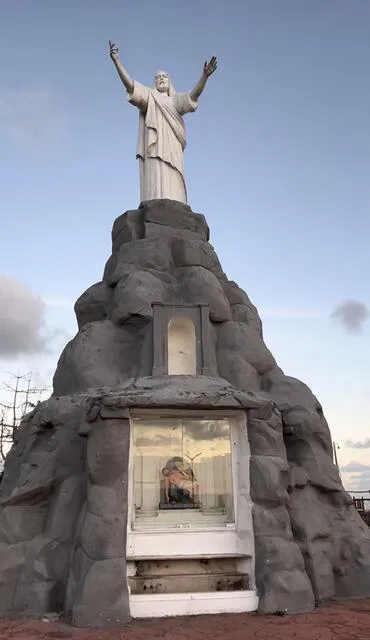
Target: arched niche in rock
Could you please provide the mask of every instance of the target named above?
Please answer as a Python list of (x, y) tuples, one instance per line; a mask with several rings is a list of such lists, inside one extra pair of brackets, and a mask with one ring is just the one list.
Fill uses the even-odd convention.
[(197, 375), (218, 376), (217, 371), (214, 346), (211, 339), (211, 330), (209, 318), (209, 309), (208, 304), (186, 304), (152, 303), (153, 313), (153, 331), (152, 335), (153, 357), (152, 375)]

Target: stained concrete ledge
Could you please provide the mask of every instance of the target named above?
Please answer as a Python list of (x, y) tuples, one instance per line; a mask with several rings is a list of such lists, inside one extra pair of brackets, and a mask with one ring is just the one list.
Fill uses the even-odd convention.
[(100, 413), (102, 417), (113, 417), (117, 410), (128, 408), (170, 408), (199, 409), (252, 409), (257, 412), (261, 411), (263, 416), (271, 415), (275, 404), (262, 394), (240, 391), (222, 378), (213, 378), (206, 376), (177, 375), (173, 376), (145, 377), (136, 379), (126, 386), (119, 386), (105, 390), (102, 388), (94, 390), (94, 395), (87, 398), (87, 416), (94, 413), (97, 402), (100, 406)]

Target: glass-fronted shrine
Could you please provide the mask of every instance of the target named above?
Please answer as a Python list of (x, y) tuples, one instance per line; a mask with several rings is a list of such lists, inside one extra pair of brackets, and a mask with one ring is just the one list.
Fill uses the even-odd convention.
[(181, 418), (165, 417), (133, 417), (134, 454), (133, 459), (133, 529), (164, 529), (192, 527), (201, 528), (224, 527), (234, 521), (234, 515), (230, 426), (228, 419)]

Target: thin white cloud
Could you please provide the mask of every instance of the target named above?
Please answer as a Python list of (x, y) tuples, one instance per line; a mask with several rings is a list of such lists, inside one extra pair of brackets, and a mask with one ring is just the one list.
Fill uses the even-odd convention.
[(370, 494), (370, 472), (365, 472), (361, 474), (357, 474), (344, 478), (344, 484), (345, 488), (349, 493), (354, 492), (360, 492), (364, 494)]
[(360, 441), (347, 440), (345, 443), (346, 446), (350, 448), (357, 449), (366, 449), (370, 448), (370, 438), (366, 438)]
[(340, 467), (344, 483), (346, 490), (350, 492), (353, 491), (366, 493), (370, 491), (370, 464), (365, 464), (358, 461), (352, 461), (349, 463)]
[(0, 89), (0, 131), (16, 140), (20, 145), (43, 145), (53, 143), (66, 133), (66, 119), (59, 95), (52, 89), (45, 87), (36, 87), (32, 88), (20, 87), (9, 89)]
[(41, 335), (44, 328), (44, 318), (45, 306), (41, 297), (33, 292), (23, 283), (5, 276), (0, 276), (0, 357), (4, 358), (17, 357), (22, 354), (40, 352), (45, 349), (45, 340)]
[(351, 334), (359, 334), (370, 314), (369, 308), (362, 302), (354, 300), (346, 300), (337, 305), (337, 307), (332, 311), (331, 316), (335, 321), (339, 322), (346, 331)]
[(347, 473), (358, 473), (369, 472), (370, 474), (370, 465), (368, 464), (364, 464), (360, 462), (356, 461), (351, 461), (351, 462), (341, 467), (341, 471)]
[[(47, 325), (45, 317), (47, 305), (40, 295), (34, 292), (23, 283), (9, 277), (0, 275), (0, 359), (10, 361), (21, 356), (31, 356), (35, 354), (50, 354), (62, 348), (66, 341), (70, 339), (70, 334), (62, 328)], [(55, 305), (73, 309), (72, 301), (62, 300), (54, 300)]]

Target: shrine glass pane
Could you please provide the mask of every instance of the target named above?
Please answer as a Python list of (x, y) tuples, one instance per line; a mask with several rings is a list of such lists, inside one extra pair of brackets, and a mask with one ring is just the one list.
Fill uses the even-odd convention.
[(133, 419), (134, 454), (133, 471), (133, 529), (159, 529), (224, 527), (234, 522), (232, 470), (232, 463), (229, 420), (224, 419), (173, 418), (134, 418)]

